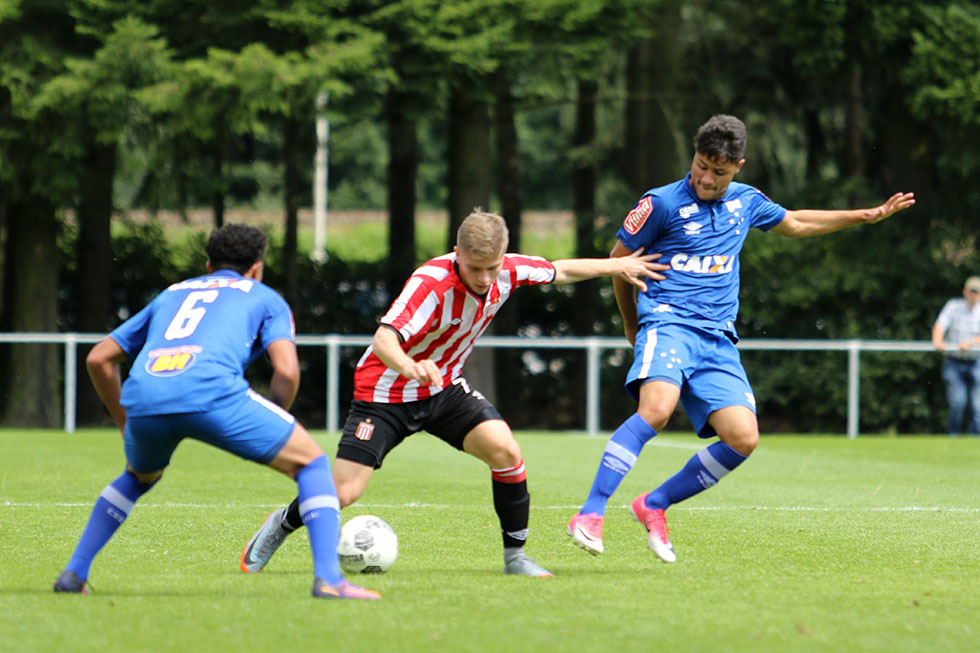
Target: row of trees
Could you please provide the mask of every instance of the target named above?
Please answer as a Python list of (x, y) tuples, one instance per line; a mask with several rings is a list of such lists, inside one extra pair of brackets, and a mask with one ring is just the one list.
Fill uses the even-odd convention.
[[(740, 114), (750, 127), (749, 163), (741, 175), (789, 206), (870, 203), (895, 190), (914, 190), (919, 200), (914, 216), (876, 230), (804, 245), (752, 239), (744, 261), (743, 335), (921, 338), (921, 326), (977, 260), (972, 224), (980, 194), (970, 183), (976, 165), (980, 86), (980, 11), (973, 2), (922, 0), (775, 0), (765, 3), (695, 0), (266, 0), (213, 3), (196, 0), (71, 0), (60, 2), (0, 0), (0, 331), (106, 331), (120, 319), (118, 285), (127, 278), (113, 263), (111, 228), (118, 210), (136, 206), (182, 210), (204, 202), (221, 225), (243, 168), (254, 170), (261, 161), (278, 172), (282, 213), (281, 288), (294, 303), (304, 293), (297, 251), (297, 213), (310, 197), (314, 119), (325, 111), (340, 141), (373, 130), (384, 135), (383, 170), (361, 164), (356, 151), (331, 159), (331, 182), (352, 184), (351, 169), (365, 173), (364, 184), (381, 183), (390, 222), (384, 303), (416, 264), (414, 219), (419, 206), (443, 202), (450, 218), (447, 245), (460, 219), (474, 206), (494, 207), (506, 217), (517, 246), (524, 206), (572, 208), (576, 217), (576, 255), (591, 256), (608, 250), (616, 221), (644, 189), (677, 178), (686, 168), (693, 129), (714, 112)], [(57, 402), (37, 402), (36, 396), (58, 396), (57, 351), (25, 344), (0, 352), (0, 406), (8, 422), (56, 425)], [(576, 288), (576, 311), (547, 332), (616, 332), (596, 283)], [(70, 276), (52, 275), (60, 234), (71, 229)], [(437, 157), (445, 178), (441, 189), (421, 184), (420, 167)], [(499, 332), (514, 333), (522, 326), (521, 310), (502, 313)]]

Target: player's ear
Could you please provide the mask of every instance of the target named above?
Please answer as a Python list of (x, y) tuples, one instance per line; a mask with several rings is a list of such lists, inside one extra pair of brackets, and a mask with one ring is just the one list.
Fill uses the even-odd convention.
[(244, 276), (248, 278), (251, 278), (261, 282), (263, 278), (264, 264), (262, 260), (259, 260), (252, 264), (252, 265), (249, 269)]

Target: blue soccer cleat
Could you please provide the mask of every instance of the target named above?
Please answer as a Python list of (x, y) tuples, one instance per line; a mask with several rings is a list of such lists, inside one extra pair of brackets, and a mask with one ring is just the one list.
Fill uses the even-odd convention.
[(53, 588), (54, 592), (65, 593), (78, 593), (87, 595), (89, 593), (85, 586), (86, 582), (78, 577), (75, 571), (66, 568), (58, 577), (55, 582)]

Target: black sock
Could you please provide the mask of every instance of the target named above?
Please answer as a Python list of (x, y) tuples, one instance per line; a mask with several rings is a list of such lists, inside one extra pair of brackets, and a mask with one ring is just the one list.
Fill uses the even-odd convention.
[(304, 525), (299, 510), (299, 500), (297, 496), (287, 508), (283, 522), (283, 526), (286, 530), (291, 532), (296, 530)]
[(494, 479), (492, 483), (494, 507), (500, 521), (504, 548), (523, 547), (528, 535), (529, 510), (530, 498), (525, 479), (517, 483), (506, 483)]

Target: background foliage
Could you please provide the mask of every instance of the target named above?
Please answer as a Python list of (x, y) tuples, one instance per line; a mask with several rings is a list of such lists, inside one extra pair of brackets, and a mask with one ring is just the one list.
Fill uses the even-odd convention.
[[(743, 3), (732, 0), (465, 0), (264, 0), (216, 4), (193, 0), (71, 0), (57, 3), (0, 0), (0, 331), (108, 331), (173, 279), (199, 273), (206, 230), (189, 216), (203, 206), (217, 225), (245, 209), (272, 212), (270, 282), (292, 301), (302, 333), (368, 333), (412, 267), (452, 236), (426, 232), (416, 219), (424, 211), (448, 212), (449, 230), (467, 205), (502, 211), (520, 246), (522, 215), (529, 210), (571, 210), (576, 230), (568, 256), (605, 254), (621, 218), (645, 189), (677, 179), (689, 165), (691, 135), (711, 113), (742, 116), (749, 128), (748, 162), (739, 176), (786, 206), (824, 208), (874, 205), (896, 190), (915, 190), (918, 206), (892, 221), (803, 242), (753, 233), (742, 255), (741, 337), (926, 339), (935, 314), (978, 266), (976, 231), (980, 72), (980, 7), (961, 0), (837, 0)], [(516, 426), (562, 428), (582, 423), (583, 362), (572, 351), (507, 352), (470, 370)], [(840, 430), (843, 422), (844, 365), (834, 355), (753, 353), (744, 359), (758, 394), (764, 428), (803, 431)], [(937, 357), (875, 354), (862, 358), (862, 430), (936, 432), (944, 420)], [(497, 322), (498, 335), (620, 334), (618, 316), (606, 284), (519, 292)], [(329, 117), (329, 203), (332, 210), (378, 210), (388, 220), (367, 226), (363, 252), (312, 263), (297, 215), (312, 202), (314, 120)], [(0, 346), (0, 419), (13, 424), (58, 425), (62, 368), (57, 347)], [(603, 427), (612, 427), (634, 409), (620, 389), (626, 358), (610, 352), (603, 368)], [(322, 405), (322, 361), (311, 355), (298, 411), (315, 419)], [(89, 388), (80, 388), (80, 421), (98, 423), (105, 418)]]

